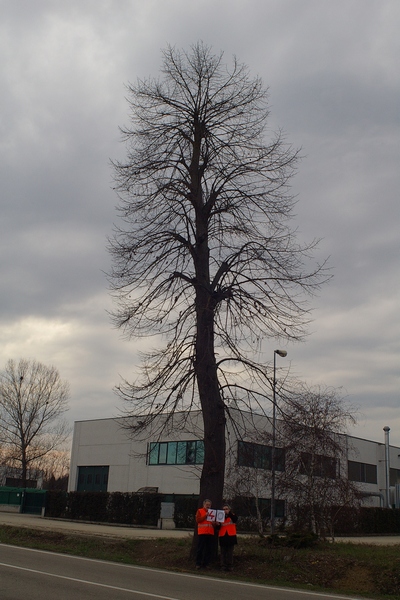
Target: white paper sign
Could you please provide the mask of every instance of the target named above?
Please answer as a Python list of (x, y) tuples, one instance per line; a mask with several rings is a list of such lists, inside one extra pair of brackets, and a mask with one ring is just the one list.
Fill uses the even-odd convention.
[(208, 512), (206, 520), (212, 522), (216, 522), (223, 523), (225, 519), (225, 513), (223, 510), (209, 509), (208, 508)]
[(224, 510), (217, 510), (216, 513), (216, 521), (220, 523), (223, 523), (225, 520), (225, 514)]

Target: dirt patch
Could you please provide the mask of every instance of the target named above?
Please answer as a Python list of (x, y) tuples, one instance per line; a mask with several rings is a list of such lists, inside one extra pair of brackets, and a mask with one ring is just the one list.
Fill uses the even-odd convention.
[(372, 594), (377, 590), (369, 569), (363, 566), (355, 565), (347, 570), (346, 574), (344, 576), (333, 583), (333, 587), (342, 591), (351, 590), (351, 593), (355, 593)]

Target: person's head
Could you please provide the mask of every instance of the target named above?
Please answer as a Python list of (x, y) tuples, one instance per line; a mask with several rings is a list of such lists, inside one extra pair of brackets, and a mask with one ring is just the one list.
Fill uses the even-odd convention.
[(231, 511), (231, 507), (227, 504), (225, 504), (223, 505), (223, 509), (226, 515), (228, 513)]
[(210, 509), (212, 505), (212, 504), (211, 500), (207, 499), (206, 498), (203, 502), (203, 508), (208, 509)]

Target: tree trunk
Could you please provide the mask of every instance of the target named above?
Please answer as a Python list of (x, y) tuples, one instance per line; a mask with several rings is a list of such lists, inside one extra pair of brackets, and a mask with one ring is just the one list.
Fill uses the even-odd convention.
[(25, 488), (27, 487), (27, 478), (28, 462), (26, 456), (26, 449), (24, 446), (22, 449), (21, 470), (21, 475), (22, 487)]
[(197, 321), (196, 358), (196, 368), (197, 382), (202, 410), (204, 427), (204, 462), (200, 482), (200, 491), (199, 506), (201, 506), (204, 499), (209, 498), (212, 502), (213, 507), (222, 509), (225, 465), (225, 417), (224, 404), (221, 397), (218, 381), (214, 347), (214, 303), (210, 293), (201, 286), (197, 289), (196, 299)]
[(196, 324), (195, 368), (204, 426), (204, 462), (200, 482), (200, 490), (199, 507), (206, 497), (211, 500), (214, 507), (222, 508), (225, 467), (225, 411), (220, 391), (215, 354), (215, 334), (214, 329), (215, 311), (217, 307), (217, 299), (211, 283), (210, 270), (209, 225), (209, 209), (204, 202), (201, 179), (200, 152), (204, 133), (203, 128), (196, 115), (194, 121), (195, 129), (192, 159), (190, 169), (190, 177), (193, 194), (193, 205), (196, 213), (195, 224), (195, 231), (196, 243), (194, 251), (194, 263), (196, 274), (195, 290)]
[[(205, 499), (210, 499), (213, 507), (222, 509), (225, 467), (225, 415), (224, 406), (221, 396), (218, 381), (214, 347), (214, 313), (215, 307), (210, 294), (203, 286), (197, 289), (196, 300), (197, 322), (197, 332), (195, 353), (196, 357), (195, 366), (199, 393), (202, 411), (204, 428), (204, 461), (200, 481), (199, 508)], [(197, 525), (196, 525), (190, 554), (191, 558), (195, 558), (197, 543)], [(218, 545), (218, 538), (216, 533), (212, 560), (217, 559)]]

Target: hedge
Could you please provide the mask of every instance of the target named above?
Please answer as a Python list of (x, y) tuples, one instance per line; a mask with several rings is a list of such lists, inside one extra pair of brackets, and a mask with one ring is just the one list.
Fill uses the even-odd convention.
[[(67, 493), (50, 489), (46, 495), (46, 516), (59, 518), (147, 526), (157, 526), (161, 508), (161, 502), (166, 499), (162, 494), (90, 492), (73, 492)], [(371, 535), (400, 534), (400, 509), (390, 509), (374, 507), (363, 507), (359, 509), (352, 509), (348, 508), (334, 509), (335, 517), (335, 535)], [(171, 498), (175, 505), (174, 520), (177, 528), (188, 529), (193, 529), (195, 525), (195, 515), (198, 504), (198, 496), (189, 497), (176, 495)], [(237, 497), (233, 502), (233, 509), (239, 516), (238, 531), (257, 531), (257, 521), (252, 507), (247, 506), (245, 502), (241, 502)], [(263, 516), (264, 526), (268, 528), (268, 510)]]
[(155, 494), (92, 492), (69, 492), (47, 491), (46, 516), (79, 520), (113, 523), (157, 526), (160, 513), (161, 503), (163, 496), (159, 494)]

